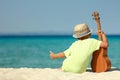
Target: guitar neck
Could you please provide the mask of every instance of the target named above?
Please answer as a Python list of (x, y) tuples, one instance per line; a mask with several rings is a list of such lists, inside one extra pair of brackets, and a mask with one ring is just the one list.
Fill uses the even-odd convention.
[[(98, 30), (101, 30), (101, 27), (100, 20), (97, 21), (97, 26)], [(102, 36), (99, 32), (98, 35), (98, 39), (102, 41)]]

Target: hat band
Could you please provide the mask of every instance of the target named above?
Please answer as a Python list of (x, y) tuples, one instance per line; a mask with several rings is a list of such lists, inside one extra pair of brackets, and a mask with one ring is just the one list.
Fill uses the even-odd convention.
[(78, 34), (77, 36), (84, 36), (84, 35), (89, 33), (90, 31), (88, 29), (88, 31), (82, 34)]

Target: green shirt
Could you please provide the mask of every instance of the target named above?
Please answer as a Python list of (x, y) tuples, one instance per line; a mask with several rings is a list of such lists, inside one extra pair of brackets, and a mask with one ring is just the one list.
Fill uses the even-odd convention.
[(69, 48), (70, 49), (68, 49), (65, 51), (64, 51), (66, 58), (63, 62), (62, 69), (63, 71), (68, 72), (82, 73), (85, 72), (87, 67), (90, 60), (90, 58), (93, 52), (99, 49), (101, 41), (95, 39), (89, 38), (88, 39), (75, 41)]

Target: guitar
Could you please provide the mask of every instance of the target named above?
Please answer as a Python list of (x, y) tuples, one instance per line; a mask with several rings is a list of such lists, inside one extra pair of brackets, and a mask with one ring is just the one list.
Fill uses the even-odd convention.
[[(92, 56), (91, 67), (93, 72), (104, 72), (110, 70), (111, 66), (111, 63), (107, 55), (107, 48), (100, 48), (100, 49), (94, 52)], [(101, 27), (99, 14), (96, 10), (93, 14), (95, 21), (96, 21), (98, 30), (101, 30)], [(102, 37), (100, 33), (98, 33), (98, 39), (102, 41)]]

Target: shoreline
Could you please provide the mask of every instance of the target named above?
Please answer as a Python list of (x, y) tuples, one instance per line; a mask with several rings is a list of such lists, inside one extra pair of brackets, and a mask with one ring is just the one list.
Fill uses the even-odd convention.
[(68, 72), (62, 72), (62, 71), (58, 69), (46, 68), (0, 68), (0, 80), (120, 80), (120, 76), (119, 78), (120, 73), (120, 69), (118, 68), (112, 67), (110, 71), (98, 73), (92, 72), (90, 68), (87, 69), (87, 71), (81, 74), (74, 73)]

